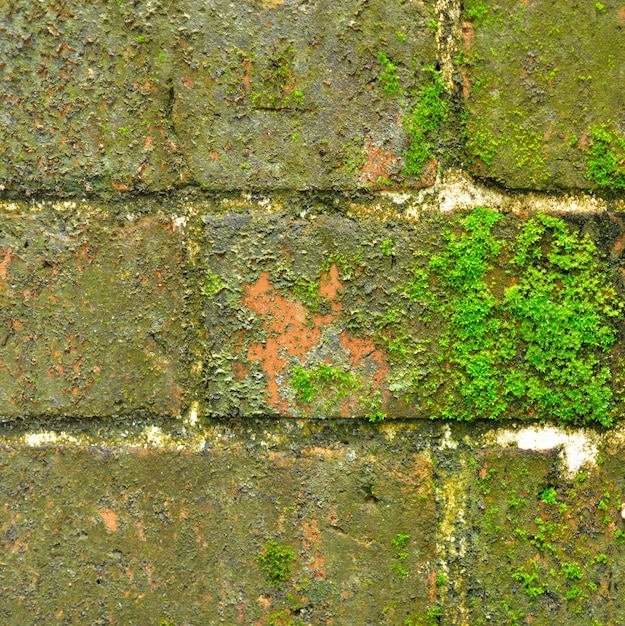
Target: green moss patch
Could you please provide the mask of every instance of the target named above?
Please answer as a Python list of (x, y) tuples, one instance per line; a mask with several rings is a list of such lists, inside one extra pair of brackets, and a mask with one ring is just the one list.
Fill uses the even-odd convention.
[(587, 177), (601, 189), (614, 192), (625, 191), (625, 138), (613, 132), (608, 125), (601, 125), (592, 128), (591, 132), (592, 142), (586, 152)]
[(473, 459), (474, 479), (470, 501), (473, 535), (469, 559), (475, 564), (469, 584), (473, 591), (470, 606), (472, 624), (503, 624), (550, 623), (602, 625), (622, 623), (617, 596), (611, 593), (622, 585), (621, 563), (624, 547), (620, 509), (623, 494), (620, 477), (621, 463), (614, 457), (609, 457), (605, 467), (596, 468), (589, 476), (581, 472), (574, 479), (553, 481), (557, 473), (558, 455), (514, 452), (488, 452)]
[(522, 225), (515, 239), (508, 241), (494, 236), (493, 229), (503, 216), (481, 207), (463, 219), (460, 233), (448, 233), (445, 250), (431, 259), (428, 266), (429, 288), (420, 297), (444, 319), (444, 330), (438, 342), (439, 358), (443, 366), (438, 381), (445, 387), (439, 396), (440, 416), (454, 419), (497, 418), (516, 413), (538, 418), (574, 423), (593, 422), (609, 425), (613, 419), (612, 375), (607, 363), (609, 352), (617, 337), (615, 322), (622, 312), (622, 306), (610, 277), (602, 267), (598, 250), (590, 238), (571, 231), (561, 219), (541, 214)]

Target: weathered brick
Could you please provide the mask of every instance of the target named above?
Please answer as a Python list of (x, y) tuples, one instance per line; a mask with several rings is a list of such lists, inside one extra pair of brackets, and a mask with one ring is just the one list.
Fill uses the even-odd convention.
[[(347, 214), (325, 208), (287, 209), (276, 198), (275, 205), (256, 207), (243, 200), (238, 210), (204, 213), (192, 280), (201, 318), (203, 387), (199, 392), (210, 415), (276, 415), (296, 417), (435, 418), (462, 419), (552, 419), (570, 423), (599, 422), (607, 426), (620, 415), (619, 377), (622, 371), (621, 308), (620, 255), (623, 225), (616, 219), (580, 218), (567, 223), (556, 218), (504, 216), (482, 209), (452, 220), (439, 214), (424, 214), (414, 221), (381, 211), (378, 218), (366, 217), (372, 206), (350, 202)], [(550, 256), (551, 245), (563, 252), (561, 257)], [(602, 251), (612, 250), (612, 260), (607, 263)]]
[(170, 23), (160, 7), (150, 2), (129, 3), (120, 1), (88, 2), (74, 0), (44, 4), (22, 0), (4, 3), (0, 11), (0, 52), (2, 75), (0, 127), (0, 187), (7, 192), (31, 194), (41, 192), (57, 194), (135, 190), (160, 190), (179, 183), (186, 175), (171, 120), (172, 95), (170, 81)]
[(112, 218), (84, 214), (75, 207), (49, 207), (0, 215), (0, 412), (3, 417), (101, 417), (141, 410), (157, 414), (176, 415), (183, 407), (187, 373), (186, 355), (188, 348), (183, 322), (185, 311), (181, 242), (170, 221), (160, 217)]
[[(613, 0), (594, 3), (502, 0), (473, 0), (465, 3), (463, 33), (463, 86), (467, 111), (467, 143), (474, 173), (497, 181), (511, 188), (557, 189), (598, 187), (608, 191), (623, 191), (625, 187), (625, 169), (616, 163), (625, 156), (625, 129), (623, 84), (625, 80), (625, 15), (621, 1)], [(593, 145), (601, 152), (615, 152), (615, 158), (604, 163), (613, 174), (602, 178), (591, 171)], [(611, 144), (601, 143), (596, 133), (604, 125), (612, 138)]]
[[(3, 547), (2, 602), (0, 614), (6, 624), (98, 622), (117, 624), (278, 624), (398, 624), (424, 613), (436, 603), (433, 562), (436, 523), (430, 459), (409, 435), (390, 442), (384, 436), (366, 437), (351, 429), (333, 432), (280, 426), (268, 434), (265, 423), (251, 428), (214, 428), (200, 452), (161, 449), (61, 448), (36, 449), (4, 448), (0, 450), (0, 543)], [(270, 541), (293, 552), (289, 570), (279, 582), (268, 580), (258, 560)]]
[(617, 624), (622, 622), (622, 596), (618, 590), (623, 586), (623, 563), (625, 559), (624, 526), (621, 510), (623, 499), (623, 474), (622, 451), (618, 443), (603, 459), (603, 464), (595, 468), (581, 467), (574, 476), (568, 476), (560, 456), (553, 450), (541, 453), (513, 449), (491, 450), (473, 453), (472, 478), (467, 510), (468, 543), (465, 558), (468, 576), (465, 583), (472, 593), (465, 601), (470, 623), (480, 623), (487, 620), (497, 623)]
[[(403, 154), (409, 143), (402, 121), (412, 101), (411, 89), (428, 78), (420, 69), (435, 62), (435, 38), (427, 23), (434, 18), (432, 7), (424, 2), (347, 1), (339, 3), (321, 0), (304, 4), (292, 2), (184, 2), (186, 19), (180, 37), (178, 52), (184, 63), (174, 77), (175, 94), (174, 122), (195, 180), (208, 188), (227, 189), (253, 188), (318, 189), (379, 186), (379, 178), (394, 184), (403, 178)], [(397, 90), (386, 94), (380, 76), (384, 69), (377, 54), (383, 53), (394, 64), (398, 82)]]
[[(432, 5), (423, 2), (389, 3), (379, 0), (364, 4), (350, 0), (339, 4), (321, 0), (310, 3), (244, 1), (234, 4), (224, 0), (168, 3), (86, 2), (75, 0), (45, 6), (26, 0), (3, 4), (0, 37), (3, 79), (0, 125), (0, 188), (9, 194), (36, 193), (64, 194), (157, 191), (194, 182), (211, 189), (266, 188), (354, 188), (404, 183), (411, 185), (433, 184), (434, 160), (427, 163), (422, 176), (403, 175), (403, 153), (410, 144), (402, 119), (414, 102), (413, 88), (429, 79), (421, 69), (435, 62), (435, 36), (428, 24), (433, 18)], [(380, 78), (385, 70), (378, 53), (385, 55), (393, 93), (387, 93)]]

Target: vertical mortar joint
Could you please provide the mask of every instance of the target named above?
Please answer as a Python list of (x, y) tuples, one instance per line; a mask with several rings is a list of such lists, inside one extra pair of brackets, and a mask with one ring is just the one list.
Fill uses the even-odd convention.
[(458, 49), (458, 43), (461, 39), (462, 31), (461, 16), (462, 12), (461, 7), (461, 0), (438, 0), (435, 5), (438, 27), (436, 34), (436, 42), (441, 72), (441, 76), (444, 82), (446, 89), (451, 93), (455, 91), (455, 87), (454, 72), (455, 74), (454, 62)]

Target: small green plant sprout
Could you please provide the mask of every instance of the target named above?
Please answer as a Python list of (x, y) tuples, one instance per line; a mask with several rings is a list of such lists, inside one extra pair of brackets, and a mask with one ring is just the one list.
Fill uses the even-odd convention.
[(552, 505), (557, 505), (557, 493), (555, 487), (548, 487), (542, 492), (541, 497), (542, 502)]
[(394, 243), (392, 239), (385, 239), (380, 245), (380, 249), (381, 253), (385, 256), (391, 256), (393, 253), (394, 247)]
[(530, 598), (534, 598), (545, 593), (545, 588), (534, 584), (538, 579), (538, 574), (531, 574), (519, 569), (513, 575), (514, 580), (523, 584), (526, 593)]
[(445, 584), (447, 580), (447, 576), (443, 573), (439, 573), (436, 577), (435, 582), (435, 586), (439, 587)]
[(377, 55), (379, 61), (382, 66), (383, 70), (379, 76), (378, 79), (382, 86), (384, 92), (388, 95), (395, 95), (401, 93), (400, 81), (396, 66), (382, 51), (378, 51)]
[(379, 410), (377, 410), (377, 411), (369, 413), (365, 415), (365, 419), (368, 419), (369, 422), (374, 423), (380, 422), (384, 421), (387, 417), (387, 414)]
[(606, 13), (606, 7), (600, 2), (596, 2), (595, 5), (596, 10), (600, 13)]
[(582, 580), (582, 572), (580, 567), (577, 563), (571, 562), (563, 562), (561, 565), (560, 574), (566, 578), (570, 580)]
[(207, 298), (213, 297), (215, 295), (223, 289), (224, 289), (225, 285), (222, 280), (218, 275), (211, 272), (206, 272), (203, 283), (200, 288), (201, 295)]
[[(405, 549), (411, 536), (407, 534), (399, 533), (391, 540), (391, 545), (395, 548), (396, 552), (395, 558), (401, 561), (405, 561), (408, 557), (408, 553)], [(391, 565), (391, 570), (401, 579), (405, 578), (409, 572), (399, 563), (396, 562)]]
[(470, 0), (465, 3), (465, 10), (466, 16), (469, 21), (478, 22), (484, 19), (484, 18), (488, 12), (488, 8), (483, 0)]
[(391, 566), (391, 571), (392, 571), (396, 574), (399, 579), (403, 579), (407, 576), (408, 572), (400, 563), (393, 563)]
[(412, 536), (408, 534), (398, 533), (391, 541), (392, 546), (398, 551), (400, 551), (406, 548), (407, 544), (411, 537)]
[(403, 32), (399, 31), (397, 31), (396, 34), (396, 36), (399, 42), (403, 42), (402, 43), (406, 41), (406, 36)]
[(268, 541), (262, 552), (254, 558), (260, 565), (265, 574), (267, 582), (278, 587), (279, 587), (291, 577), (291, 563), (296, 560), (295, 552), (289, 547), (281, 545), (274, 541)]

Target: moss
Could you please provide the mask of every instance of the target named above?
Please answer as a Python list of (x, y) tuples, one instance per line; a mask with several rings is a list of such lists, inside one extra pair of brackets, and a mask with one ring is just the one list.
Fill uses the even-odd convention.
[(381, 253), (385, 256), (392, 256), (394, 247), (394, 243), (392, 239), (385, 239), (380, 245), (380, 249)]
[(555, 488), (551, 487), (545, 489), (541, 495), (541, 499), (544, 503), (553, 505), (557, 505), (557, 494)]
[[(614, 321), (620, 314), (622, 306), (608, 275), (602, 271), (596, 246), (589, 238), (570, 231), (563, 220), (541, 214), (524, 224), (512, 246), (493, 235), (493, 229), (503, 216), (479, 207), (462, 221), (462, 234), (448, 233), (446, 250), (430, 259), (428, 282), (436, 281), (437, 289), (427, 291), (425, 270), (418, 268), (411, 295), (442, 315), (446, 327), (438, 343), (445, 387), (439, 398), (439, 416), (452, 419), (497, 418), (516, 412), (544, 419), (555, 419), (563, 423), (597, 422), (604, 425), (612, 424), (614, 403), (610, 371), (604, 359), (617, 337)], [(517, 277), (499, 294), (492, 286), (494, 262), (509, 254), (508, 272), (517, 271)]]
[(252, 82), (253, 88), (251, 94), (253, 106), (257, 109), (275, 110), (292, 109), (302, 109), (304, 105), (304, 95), (299, 84), (301, 80), (296, 75), (294, 70), (295, 54), (296, 50), (291, 43), (277, 48), (265, 67), (259, 69), (256, 62), (252, 64)]
[[(590, 188), (592, 180), (585, 164), (589, 157), (584, 141), (576, 141), (575, 137), (584, 138), (594, 120), (611, 118), (617, 121), (623, 105), (617, 66), (623, 62), (623, 49), (616, 50), (609, 44), (618, 37), (618, 19), (606, 19), (595, 3), (526, 3), (515, 0), (465, 0), (463, 17), (474, 26), (465, 42), (466, 49), (457, 59), (462, 75), (467, 117), (467, 152), (474, 174), (494, 179), (509, 188), (559, 189)], [(604, 3), (608, 16), (617, 9)], [(609, 149), (619, 151), (613, 142)]]
[(224, 289), (225, 285), (221, 278), (217, 274), (210, 272), (206, 272), (203, 283), (200, 288), (202, 296), (209, 298), (212, 297)]
[(483, 0), (469, 0), (464, 3), (464, 7), (465, 19), (478, 23), (482, 21), (488, 13), (488, 7)]
[(591, 128), (592, 141), (586, 152), (586, 174), (588, 179), (594, 183), (601, 189), (614, 192), (625, 190), (625, 138), (614, 133), (607, 124)]
[(385, 53), (378, 51), (377, 55), (383, 71), (378, 75), (378, 80), (382, 86), (383, 90), (386, 95), (396, 95), (401, 93), (400, 80), (397, 71), (397, 66), (387, 57)]
[(448, 113), (448, 105), (441, 73), (432, 66), (428, 65), (422, 69), (431, 76), (431, 84), (421, 86), (415, 94), (416, 102), (406, 116), (404, 122), (410, 145), (404, 153), (405, 164), (404, 169), (404, 174), (420, 176), (427, 161), (435, 158), (435, 141), (436, 133), (442, 124), (446, 121)]
[[(622, 548), (614, 539), (614, 511), (610, 525), (604, 522), (597, 493), (614, 489), (615, 485), (605, 480), (605, 475), (594, 473), (581, 485), (576, 481), (561, 481), (558, 485), (558, 504), (565, 503), (569, 506), (564, 511), (551, 503), (555, 498), (555, 489), (543, 486), (557, 468), (557, 455), (526, 454), (531, 466), (529, 473), (518, 473), (519, 459), (517, 452), (485, 453), (484, 463), (476, 470), (476, 483), (487, 468), (496, 469), (489, 493), (483, 494), (476, 490), (473, 495), (480, 505), (475, 507), (478, 538), (473, 556), (479, 572), (471, 584), (480, 600), (484, 616), (497, 623), (509, 623), (506, 618), (514, 614), (518, 621), (523, 614), (531, 614), (536, 622), (590, 623), (590, 616), (605, 618), (608, 612), (600, 606), (606, 579), (614, 574), (605, 552), (608, 546), (614, 551), (614, 558), (619, 559)], [(504, 505), (517, 491), (526, 495), (526, 502), (522, 508)], [(602, 500), (616, 499), (619, 503), (622, 494), (612, 492), (608, 498), (604, 493)], [(493, 567), (498, 571), (495, 585), (491, 582)], [(580, 531), (588, 540), (580, 543)], [(470, 623), (479, 623), (475, 614)], [(584, 613), (584, 618), (575, 617)]]
[(269, 541), (265, 546), (262, 553), (258, 554), (255, 559), (260, 565), (265, 574), (267, 582), (278, 587), (284, 582), (288, 581), (291, 576), (291, 563), (295, 561), (296, 557), (294, 552), (291, 548), (281, 545), (274, 541)]
[(298, 398), (301, 401), (309, 402), (315, 398), (320, 392), (332, 389), (334, 392), (334, 402), (347, 395), (351, 391), (357, 388), (358, 384), (356, 376), (350, 371), (344, 371), (326, 364), (322, 363), (307, 370), (300, 366), (294, 367), (291, 382)]

